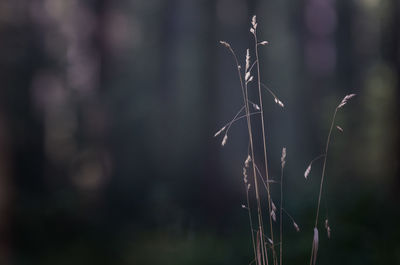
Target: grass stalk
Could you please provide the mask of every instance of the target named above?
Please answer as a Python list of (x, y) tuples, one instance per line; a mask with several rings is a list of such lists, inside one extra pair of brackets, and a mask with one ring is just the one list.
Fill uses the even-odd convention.
[(280, 187), (280, 219), (279, 217), (280, 223), (280, 249), (279, 253), (280, 255), (279, 260), (279, 264), (282, 265), (283, 247), (283, 223), (282, 218), (283, 214), (283, 172), (286, 161), (285, 162), (286, 154), (286, 148), (282, 148), (281, 166)]
[[(259, 234), (263, 236), (263, 227), (261, 207), (259, 192), (256, 170), (254, 150), (253, 137), (252, 127), (251, 123), (249, 105), (248, 99), (247, 82), (243, 82), (243, 80), (241, 72), (241, 68), (239, 62), (235, 53), (231, 46), (225, 42), (221, 42), (224, 46), (228, 48), (233, 56), (235, 61), (238, 75), (242, 92), (245, 109), (249, 138), (251, 158), (253, 171), (253, 175), (255, 190), (257, 204), (258, 226)], [(256, 258), (256, 262), (259, 263), (257, 257), (257, 252), (253, 232), (252, 230), (252, 239), (254, 254)], [(263, 247), (261, 252), (262, 258), (262, 264), (257, 264), (260, 265), (265, 264), (265, 257), (266, 253), (264, 253), (264, 249)], [(264, 245), (264, 241), (262, 236), (260, 236), (260, 241), (261, 239), (260, 245), (262, 246)]]
[[(269, 183), (269, 176), (268, 163), (266, 143), (265, 128), (264, 116), (263, 103), (261, 88), (260, 69), (258, 49), (258, 40), (256, 30), (257, 23), (256, 22), (256, 17), (254, 16), (252, 21), (254, 30), (250, 32), (252, 32), (254, 37), (255, 47), (255, 55), (257, 63), (256, 62), (257, 76), (257, 82), (259, 98), (260, 111), (262, 130), (263, 145), (264, 157), (264, 161), (265, 173), (267, 181), (267, 187), (268, 207), (268, 212), (270, 213), (271, 209), (271, 199)], [(271, 213), (270, 215), (269, 213), (270, 232), (271, 239), (274, 243), (274, 236), (272, 220)], [(276, 256), (275, 249), (276, 248), (272, 247), (273, 260), (273, 264), (276, 264)]]
[[(323, 155), (324, 159), (322, 171), (318, 199), (317, 208), (314, 227), (314, 234), (311, 253), (310, 261), (310, 265), (315, 265), (317, 256), (318, 248), (318, 223), (320, 207), (323, 187), (325, 178), (326, 167), (329, 148), (329, 146), (333, 129), (335, 123), (336, 115), (339, 109), (346, 105), (348, 100), (355, 96), (355, 94), (346, 95), (335, 109), (332, 119), (328, 135), (325, 146), (325, 152)], [(330, 228), (328, 224), (328, 220), (326, 220), (326, 228), (328, 233), (328, 237), (330, 237)], [(311, 163), (309, 168), (305, 171), (308, 172), (305, 176), (309, 173), (309, 170), (311, 167)], [(322, 155), (318, 157), (316, 158), (322, 157)], [(312, 163), (315, 159), (311, 162)]]

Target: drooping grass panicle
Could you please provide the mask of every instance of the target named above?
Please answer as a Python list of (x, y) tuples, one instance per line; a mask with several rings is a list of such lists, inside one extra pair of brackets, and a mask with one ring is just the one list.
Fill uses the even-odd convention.
[(226, 129), (231, 126), (232, 123), (236, 121), (236, 119), (244, 109), (246, 107), (242, 106), (238, 112), (237, 112), (232, 120), (226, 124), (219, 130), (214, 134), (214, 138), (215, 137), (219, 135)]
[[(314, 265), (316, 261), (317, 252), (318, 248), (318, 229), (317, 231), (318, 224), (321, 199), (323, 188), (325, 178), (325, 174), (328, 154), (329, 146), (331, 138), (331, 136), (336, 117), (337, 111), (347, 103), (349, 99), (353, 98), (356, 94), (350, 94), (345, 96), (335, 109), (332, 119), (329, 132), (327, 138), (326, 142), (324, 155), (324, 159), (321, 176), (320, 186), (319, 190), (317, 207), (315, 220), (313, 245), (311, 253), (310, 264)], [(328, 223), (326, 223), (327, 225), (327, 229), (328, 237), (330, 237), (331, 233), (331, 231)]]
[(225, 146), (226, 143), (228, 138), (227, 134), (225, 134), (221, 143), (222, 146)]
[(328, 219), (326, 219), (325, 222), (325, 228), (327, 233), (327, 237), (330, 238), (331, 234), (331, 230)]
[(322, 192), (325, 176), (326, 165), (328, 153), (330, 141), (332, 132), (336, 117), (337, 111), (347, 103), (349, 99), (353, 98), (357, 94), (347, 94), (338, 105), (335, 110), (332, 119), (326, 143), (324, 157), (324, 161), (322, 170), (320, 187), (318, 199), (317, 211), (315, 221), (315, 227), (317, 227), (319, 214), (320, 204)]
[(283, 214), (284, 212), (291, 221), (293, 226), (298, 233), (300, 231), (300, 227), (299, 226), (294, 219), (285, 209), (285, 208), (282, 207)]
[[(254, 255), (258, 261), (258, 265), (265, 264), (266, 257), (267, 253), (266, 253), (264, 248), (263, 227), (262, 214), (260, 201), (260, 197), (258, 189), (258, 181), (256, 172), (255, 159), (254, 147), (253, 142), (253, 134), (248, 101), (248, 95), (247, 86), (248, 82), (242, 77), (241, 68), (237, 57), (234, 51), (231, 46), (226, 42), (222, 41), (221, 44), (228, 48), (234, 58), (236, 65), (241, 88), (246, 115), (247, 125), (249, 138), (250, 152), (252, 164), (254, 184), (255, 189), (255, 195), (257, 203), (257, 211), (258, 229), (261, 236), (256, 238), (260, 240), (262, 262), (257, 259), (261, 255), (257, 255), (256, 246), (252, 233)], [(252, 217), (249, 213), (249, 219)]]
[(307, 179), (308, 176), (311, 171), (311, 168), (312, 164), (310, 163), (306, 170), (304, 174), (304, 177)]
[[(286, 163), (286, 148), (282, 148), (281, 161), (281, 176), (279, 181), (270, 178), (269, 172), (267, 152), (266, 133), (266, 125), (264, 119), (263, 95), (261, 92), (261, 86), (269, 92), (277, 105), (283, 108), (284, 104), (271, 89), (261, 82), (260, 65), (258, 47), (267, 45), (269, 41), (259, 41), (257, 35), (257, 19), (254, 15), (251, 20), (250, 31), (254, 39), (254, 59), (249, 55), (253, 53), (253, 49), (247, 49), (245, 55), (244, 67), (242, 69), (237, 56), (231, 45), (225, 41), (220, 41), (220, 44), (227, 48), (233, 56), (236, 66), (243, 98), (243, 106), (236, 114), (232, 120), (226, 124), (214, 134), (214, 138), (223, 134), (221, 145), (225, 146), (228, 140), (228, 132), (233, 123), (246, 117), (249, 141), (249, 150), (243, 166), (243, 180), (246, 191), (246, 203), (241, 206), (248, 211), (254, 258), (252, 262), (258, 265), (268, 265), (272, 261), (271, 265), (283, 265), (283, 226), (282, 222), (284, 213), (289, 217), (294, 228), (299, 233), (300, 227), (291, 216), (283, 207), (283, 191), (284, 183), (283, 174)], [(321, 199), (324, 183), (327, 158), (332, 131), (335, 121), (337, 111), (347, 104), (349, 100), (355, 96), (355, 94), (347, 94), (336, 107), (332, 117), (332, 121), (326, 143), (324, 153), (318, 156), (311, 161), (304, 172), (304, 177), (307, 179), (312, 169), (313, 163), (320, 158), (324, 158), (322, 169), (314, 229), (310, 263), (310, 265), (315, 265), (316, 263), (319, 246), (319, 232), (318, 228), (319, 214)], [(262, 135), (263, 154), (263, 158), (259, 158), (261, 164), (261, 168), (266, 170), (262, 174), (256, 164), (255, 150), (254, 145), (256, 136)], [(280, 183), (279, 217), (277, 216), (277, 208), (271, 194), (270, 183)], [(255, 133), (252, 125), (253, 115), (260, 114), (261, 126), (261, 134)], [(262, 208), (264, 205), (259, 189), (259, 179), (264, 185), (268, 201), (267, 202), (268, 211)], [(252, 214), (249, 195), (255, 196), (257, 212), (255, 209), (254, 214), (258, 215), (253, 227)], [(252, 87), (251, 81), (257, 84), (258, 92), (257, 99), (253, 101), (249, 100), (249, 91)], [(280, 241), (274, 245), (274, 230), (273, 223), (279, 219), (279, 229)], [(270, 233), (264, 233), (264, 227), (263, 216), (268, 213)], [(331, 235), (331, 229), (327, 217), (325, 220), (325, 228), (329, 239)], [(343, 133), (343, 128), (336, 124), (336, 129)], [(279, 244), (279, 258), (275, 249)], [(250, 186), (255, 185), (250, 191)], [(272, 259), (269, 254), (272, 252)], [(252, 72), (255, 67), (256, 71)]]
[[(247, 115), (243, 115), (239, 116), (236, 116), (230, 121), (223, 126), (218, 132), (214, 134), (214, 137), (216, 137), (222, 133), (222, 132), (226, 130), (225, 134), (226, 132), (226, 135), (230, 128), (235, 122), (247, 117)], [(260, 111), (254, 111), (256, 112), (252, 112), (248, 115), (251, 116), (256, 114), (260, 114)], [(253, 108), (260, 108), (257, 106), (253, 106)]]
[(216, 137), (222, 133), (226, 128), (226, 126), (223, 126), (221, 129), (214, 134), (214, 137)]
[(293, 225), (297, 232), (301, 231), (300, 230), (300, 229), (296, 222), (293, 221)]
[[(258, 51), (258, 41), (256, 29), (257, 29), (257, 23), (256, 16), (253, 17), (251, 22), (252, 26), (250, 30), (254, 38), (254, 44), (255, 60), (257, 61), (256, 65), (257, 73), (257, 79), (258, 95), (259, 103), (261, 114), (260, 113), (261, 118), (262, 140), (263, 140), (264, 162), (265, 174), (267, 182), (266, 184), (267, 188), (268, 210), (271, 214), (271, 197), (269, 183), (269, 173), (266, 141), (265, 124), (263, 112), (263, 100), (261, 90), (261, 80), (260, 67)], [(269, 217), (270, 228), (270, 232), (271, 240), (274, 241), (274, 232), (272, 223), (273, 219), (273, 215), (270, 214)], [(274, 248), (272, 248), (272, 259), (274, 264), (277, 264), (277, 256)]]
[(261, 83), (261, 87), (262, 86), (273, 96), (275, 103), (279, 105), (280, 107), (284, 108), (284, 104), (283, 103), (275, 94), (270, 88), (263, 83)]
[(337, 107), (338, 109), (342, 107), (346, 104), (347, 104), (347, 101), (357, 95), (355, 94), (349, 94), (348, 96), (347, 94), (339, 104)]
[[(234, 123), (239, 120), (246, 117), (248, 115), (245, 115), (239, 116), (245, 108), (245, 106), (243, 106), (235, 115), (232, 120), (227, 123), (219, 130), (214, 134), (214, 137), (216, 137), (225, 131), (224, 137), (225, 139), (225, 135), (227, 139), (227, 135), (229, 131), (229, 130)], [(255, 110), (260, 110), (258, 105), (252, 102), (250, 102)], [(256, 112), (252, 112), (248, 114), (250, 115), (258, 114), (261, 112), (257, 111)], [(224, 146), (226, 142), (222, 145), (223, 146)], [(223, 140), (222, 142), (224, 142)]]
[(326, 154), (322, 154), (318, 156), (311, 161), (305, 171), (304, 174), (305, 179), (307, 179), (309, 174), (310, 174), (312, 166), (313, 163), (319, 159), (324, 157), (325, 155)]

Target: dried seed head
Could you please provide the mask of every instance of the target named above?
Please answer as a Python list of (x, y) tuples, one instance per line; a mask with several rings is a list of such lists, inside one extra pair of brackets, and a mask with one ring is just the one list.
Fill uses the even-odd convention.
[(248, 177), (246, 167), (243, 167), (243, 174), (244, 178), (243, 179), (245, 184), (249, 183), (248, 182)]
[(275, 205), (271, 199), (271, 203), (272, 211), (276, 211), (277, 209)]
[(343, 132), (343, 130), (340, 126), (336, 126), (337, 129), (341, 132)]
[(225, 41), (220, 41), (220, 45), (221, 44), (226, 47), (230, 49), (231, 48), (230, 44)]
[(226, 144), (227, 140), (228, 139), (227, 134), (225, 134), (221, 143), (222, 147), (223, 146)]
[(345, 98), (346, 101), (350, 99), (355, 96), (357, 95), (355, 94), (348, 94), (350, 95), (346, 95)]
[(257, 25), (256, 20), (256, 16), (255, 14), (252, 18), (252, 22), (251, 22), (254, 29), (256, 29)]
[(284, 106), (284, 104), (276, 97), (274, 97), (274, 99), (275, 103), (279, 105), (279, 106), (283, 108)]
[(331, 231), (331, 229), (329, 225), (328, 219), (326, 219), (325, 222), (325, 230), (326, 228), (328, 238), (330, 239)]
[(223, 127), (219, 130), (219, 131), (214, 134), (214, 138), (215, 137), (222, 133), (226, 128), (226, 126), (225, 126)]
[(249, 68), (250, 64), (250, 58), (249, 49), (247, 49), (246, 52), (246, 64), (245, 71), (247, 72)]
[(244, 209), (248, 208), (243, 204), (240, 206)]
[(246, 72), (245, 77), (245, 81), (247, 82), (250, 77), (250, 72)]
[(263, 46), (268, 44), (268, 41), (263, 41), (258, 43), (260, 44), (258, 45), (263, 45)]
[(251, 184), (248, 184), (247, 186), (247, 190), (250, 190)]
[(253, 76), (249, 76), (251, 77), (247, 80), (247, 83), (251, 82), (253, 80)]
[(297, 225), (298, 224), (293, 221), (293, 225), (296, 231), (297, 232), (301, 231), (300, 230), (299, 226)]
[[(259, 109), (260, 111), (260, 108), (257, 104), (253, 103), (252, 104), (253, 108), (258, 111)], [(252, 77), (251, 76), (251, 78), (252, 78)]]
[(281, 164), (282, 168), (284, 168), (286, 161), (285, 162), (286, 154), (286, 149), (284, 146), (282, 149)]
[(311, 170), (311, 163), (307, 168), (304, 174), (304, 178), (305, 176), (306, 180)]
[(249, 167), (249, 162), (251, 162), (251, 158), (250, 155), (248, 155), (245, 161), (245, 167)]
[(274, 222), (276, 222), (276, 215), (275, 211), (271, 211), (270, 214)]
[(355, 94), (348, 94), (350, 95), (346, 95), (338, 106), (337, 109), (338, 107), (338, 109), (342, 107), (346, 104), (347, 104), (347, 101), (357, 95)]
[(254, 28), (250, 28), (250, 32), (254, 34), (255, 34), (255, 32)]

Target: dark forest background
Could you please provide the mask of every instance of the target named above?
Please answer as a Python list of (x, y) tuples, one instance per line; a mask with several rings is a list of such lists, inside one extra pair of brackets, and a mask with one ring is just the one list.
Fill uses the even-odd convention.
[(315, 163), (308, 180), (302, 176), (310, 160), (322, 153), (333, 110), (345, 94), (356, 93), (356, 97), (338, 113), (337, 122), (344, 130), (342, 134), (335, 130), (328, 160), (326, 193), (332, 236), (329, 241), (322, 231), (318, 264), (400, 264), (399, 151), (400, 2), (396, 0), (265, 0), (255, 1), (233, 0), (67, 0), (2, 0), (0, 4), (0, 264), (138, 264), (250, 264), (252, 257), (247, 214), (241, 207), (245, 197), (242, 180), (242, 166), (247, 154), (246, 124), (242, 121), (232, 127), (226, 147), (213, 134), (241, 108), (241, 94), (233, 58), (217, 41), (226, 40), (233, 46), (243, 64), (246, 48), (253, 44), (249, 31), (251, 15), (257, 14), (260, 39), (270, 41), (260, 52), (262, 78), (279, 96), (286, 106), (282, 111), (266, 94), (265, 114), (272, 177), (279, 175), (281, 150), (284, 145), (288, 152), (285, 176), (285, 207), (295, 218), (302, 232), (296, 233), (287, 220), (284, 227), (284, 264), (307, 264), (311, 247), (313, 222), (322, 164)]

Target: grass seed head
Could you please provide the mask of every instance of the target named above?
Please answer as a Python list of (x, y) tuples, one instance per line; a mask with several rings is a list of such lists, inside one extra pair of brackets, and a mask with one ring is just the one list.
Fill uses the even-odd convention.
[(220, 44), (224, 46), (229, 49), (231, 48), (230, 44), (225, 41), (220, 41)]
[(249, 49), (247, 49), (246, 52), (246, 60), (245, 71), (247, 72), (250, 66), (250, 58)]
[(304, 174), (304, 178), (305, 176), (306, 180), (311, 170), (311, 163), (307, 168)]
[(225, 146), (226, 143), (228, 138), (227, 134), (225, 134), (221, 143), (222, 146)]
[(272, 211), (276, 211), (277, 209), (273, 201), (271, 199), (271, 203)]
[(298, 231), (299, 233), (300, 229), (296, 222), (293, 221), (293, 225), (297, 233)]
[(257, 104), (253, 103), (252, 104), (253, 108), (258, 111), (260, 110), (260, 108)]
[(286, 156), (286, 149), (284, 146), (282, 149), (281, 164), (282, 168), (284, 168), (286, 161), (285, 162)]
[(226, 126), (225, 126), (223, 127), (219, 130), (219, 131), (214, 134), (214, 138), (215, 137), (221, 134), (226, 128)]
[(270, 214), (274, 222), (276, 222), (276, 215), (275, 211), (271, 211)]
[(248, 155), (245, 161), (245, 167), (248, 168), (249, 166), (250, 161), (251, 163), (251, 159), (250, 155)]
[(252, 18), (252, 21), (251, 22), (254, 29), (256, 29), (257, 25), (256, 19), (256, 15), (255, 14)]
[(250, 76), (250, 72), (246, 72), (245, 77), (245, 81), (247, 82), (249, 80)]
[(325, 222), (325, 230), (326, 228), (328, 238), (330, 239), (331, 233), (331, 229), (329, 225), (328, 219), (326, 219)]
[(346, 95), (338, 106), (337, 109), (338, 109), (342, 107), (346, 104), (347, 104), (347, 101), (357, 95), (355, 94), (348, 94), (350, 95)]

